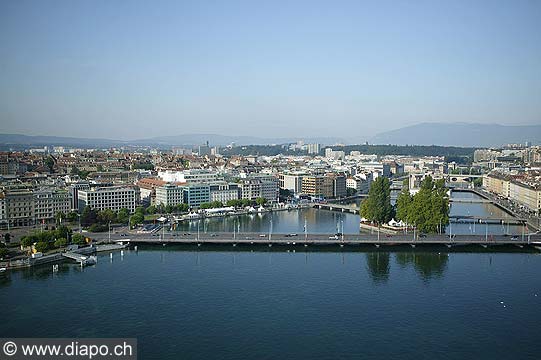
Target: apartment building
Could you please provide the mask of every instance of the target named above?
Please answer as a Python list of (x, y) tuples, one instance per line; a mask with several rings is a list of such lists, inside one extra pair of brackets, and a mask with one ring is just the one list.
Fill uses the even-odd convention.
[(157, 206), (158, 205), (169, 206), (167, 205), (175, 206), (183, 203), (183, 187), (172, 184), (165, 184), (155, 188), (156, 198), (155, 202)]
[(530, 210), (539, 213), (541, 210), (541, 185), (539, 181), (533, 180), (529, 181), (528, 177), (514, 176), (503, 174), (497, 171), (492, 172), (483, 176), (483, 187), (487, 190), (493, 193), (509, 199), (519, 204), (524, 206)]
[(321, 197), (330, 198), (334, 197), (334, 187), (333, 178), (323, 175), (309, 175), (303, 177), (302, 182), (302, 193), (308, 195), (316, 197)]
[(239, 199), (239, 185), (235, 183), (229, 183), (225, 182), (221, 182), (210, 184), (210, 200), (211, 202), (215, 201), (219, 201), (226, 205), (227, 201)]
[(167, 170), (158, 172), (158, 177), (167, 182), (174, 182), (194, 184), (199, 183), (207, 183), (214, 182), (219, 180), (217, 173), (212, 171), (201, 169), (191, 169), (189, 170), (177, 171)]
[(280, 173), (278, 178), (279, 180), (279, 186), (281, 189), (288, 190), (296, 194), (301, 193), (302, 191), (302, 179), (305, 174), (301, 173)]
[(81, 210), (88, 206), (91, 208), (98, 210), (109, 209), (116, 211), (125, 208), (131, 212), (135, 211), (136, 206), (139, 202), (140, 196), (139, 188), (135, 187), (113, 186), (104, 187), (86, 190), (78, 190), (78, 208)]
[(36, 223), (34, 210), (35, 202), (34, 196), (32, 191), (28, 189), (8, 189), (10, 190), (5, 190), (3, 194), (4, 198), (5, 216), (10, 227), (34, 225)]
[(35, 219), (38, 223), (42, 222), (44, 223), (55, 219), (57, 213), (62, 213), (66, 214), (71, 211), (71, 196), (70, 192), (61, 190), (51, 189), (42, 189), (34, 192), (34, 196), (35, 202), (34, 207)]

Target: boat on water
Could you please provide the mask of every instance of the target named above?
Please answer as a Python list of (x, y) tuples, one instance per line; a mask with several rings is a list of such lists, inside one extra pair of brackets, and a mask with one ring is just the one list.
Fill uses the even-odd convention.
[(7, 270), (7, 268), (5, 267), (0, 267), (0, 273), (6, 272)]

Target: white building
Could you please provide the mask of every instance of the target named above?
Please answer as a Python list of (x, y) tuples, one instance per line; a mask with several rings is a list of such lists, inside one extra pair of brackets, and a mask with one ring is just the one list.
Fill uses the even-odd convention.
[(156, 199), (155, 201), (156, 205), (161, 205), (166, 206), (170, 205), (175, 206), (183, 203), (183, 187), (171, 184), (165, 184), (164, 186), (156, 187), (155, 191), (156, 193)]
[(301, 193), (302, 191), (302, 179), (305, 174), (303, 173), (281, 173), (279, 176), (279, 186), (281, 189), (288, 190), (296, 194)]
[(326, 148), (325, 151), (325, 157), (329, 159), (342, 160), (346, 159), (345, 158), (345, 152), (343, 151), (335, 151), (331, 148)]
[(158, 177), (167, 182), (190, 183), (207, 183), (214, 182), (218, 180), (218, 176), (216, 172), (211, 171), (202, 169), (189, 169), (191, 170), (175, 171), (170, 170), (162, 171), (158, 171)]
[(135, 187), (110, 186), (112, 187), (104, 187), (87, 190), (78, 190), (78, 200), (79, 204), (78, 208), (82, 211), (87, 206), (93, 209), (99, 210), (110, 209), (114, 211), (117, 211), (124, 208), (128, 209), (130, 212), (134, 212), (139, 201), (140, 195), (139, 189)]

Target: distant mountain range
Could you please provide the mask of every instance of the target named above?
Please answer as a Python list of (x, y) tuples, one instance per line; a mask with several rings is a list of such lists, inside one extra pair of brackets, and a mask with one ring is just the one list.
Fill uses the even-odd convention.
[[(541, 144), (541, 125), (519, 126), (514, 126), (462, 123), (422, 123), (419, 124), (381, 133), (368, 140), (372, 144), (415, 145), (430, 145), (476, 147), (496, 147), (511, 143), (524, 143), (528, 141), (535, 145)], [(214, 134), (188, 134), (172, 136), (164, 136), (126, 141), (110, 139), (84, 138), (47, 136), (31, 136), (16, 134), (0, 134), (0, 148), (4, 150), (11, 149), (23, 149), (31, 147), (56, 146), (87, 148), (101, 148), (125, 146), (141, 146), (158, 147), (164, 149), (176, 146), (189, 148), (209, 142), (210, 146), (224, 146), (233, 143), (237, 145), (264, 145), (294, 143), (302, 139), (306, 143), (318, 143), (322, 145), (345, 144), (361, 144), (365, 139), (358, 138), (318, 137), (310, 138), (294, 137), (270, 138), (247, 136), (234, 136)]]
[(172, 146), (187, 147), (191, 147), (204, 144), (208, 141), (210, 146), (224, 146), (233, 143), (237, 145), (263, 145), (293, 143), (302, 140), (306, 143), (319, 143), (325, 145), (330, 145), (340, 143), (344, 143), (344, 139), (330, 137), (310, 138), (293, 137), (289, 138), (266, 138), (246, 136), (232, 136), (212, 134), (189, 134), (173, 136), (164, 136), (145, 139), (127, 140), (128, 141), (109, 139), (83, 138), (48, 136), (32, 136), (17, 134), (0, 134), (0, 146), (3, 150), (11, 148), (18, 149), (32, 147), (55, 146), (77, 147), (84, 148), (97, 148), (127, 146), (146, 146), (168, 148)]
[(422, 123), (415, 125), (406, 127), (390, 131), (380, 133), (369, 140), (373, 144), (414, 145), (432, 145), (451, 146), (474, 147), (497, 147), (508, 144), (523, 144), (528, 141), (534, 145), (541, 144), (541, 125), (513, 126), (509, 126), (494, 124), (448, 123)]

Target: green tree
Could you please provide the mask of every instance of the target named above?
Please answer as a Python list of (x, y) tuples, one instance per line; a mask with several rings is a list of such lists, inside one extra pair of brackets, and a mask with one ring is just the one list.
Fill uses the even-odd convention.
[(169, 204), (165, 206), (165, 212), (168, 214), (170, 214), (174, 212), (175, 208), (176, 207), (170, 204)]
[(109, 224), (109, 222), (114, 223), (116, 222), (117, 218), (117, 216), (115, 212), (110, 209), (106, 209), (99, 211), (97, 214), (97, 220), (102, 224)]
[(81, 224), (84, 226), (89, 226), (97, 222), (97, 213), (93, 208), (92, 210), (89, 206), (85, 206), (81, 215)]
[(381, 176), (372, 182), (367, 199), (361, 203), (361, 209), (360, 207), (361, 216), (378, 224), (386, 223), (392, 219), (393, 215), (393, 208), (390, 201), (390, 180)]
[(52, 174), (54, 171), (54, 167), (55, 163), (54, 159), (50, 156), (49, 156), (45, 159), (44, 163), (45, 165), (49, 170)]
[(440, 179), (435, 181), (428, 175), (422, 182), (418, 193), (414, 195), (411, 203), (408, 208), (407, 214), (408, 223), (415, 225), (420, 232), (431, 233), (442, 232), (449, 221), (449, 200), (447, 194), (447, 190), (445, 187), (445, 179)]
[(9, 233), (5, 233), (4, 235), (4, 239), (6, 243), (9, 243), (11, 239), (11, 234)]
[(8, 249), (4, 247), (0, 247), (0, 259), (2, 259), (6, 257), (8, 255), (9, 251)]
[(413, 201), (413, 199), (409, 192), (409, 188), (404, 188), (400, 193), (397, 198), (396, 205), (396, 218), (405, 222), (408, 222), (409, 209)]
[(231, 199), (233, 200), (229, 200), (226, 202), (226, 206), (231, 207), (237, 207), (242, 206), (242, 202), (240, 200), (236, 199)]
[(52, 241), (56, 238), (69, 237), (72, 232), (73, 231), (69, 228), (63, 225), (61, 225), (55, 230), (51, 232), (50, 231), (51, 235), (48, 239), (48, 241)]
[(40, 241), (36, 243), (35, 246), (34, 246), (37, 252), (42, 252), (42, 253), (46, 252), (49, 248), (49, 243), (44, 241)]
[(55, 216), (56, 223), (59, 224), (63, 221), (61, 220), (66, 220), (66, 216), (65, 213), (61, 212), (57, 212)]
[(79, 233), (74, 233), (72, 237), (72, 241), (71, 241), (73, 244), (82, 245), (86, 244), (85, 236)]
[(36, 242), (36, 240), (33, 236), (29, 235), (25, 236), (23, 236), (21, 240), (21, 244), (25, 247), (29, 247), (33, 245), (34, 242)]
[(135, 226), (144, 222), (144, 215), (140, 212), (135, 212), (131, 217), (131, 221), (130, 225), (131, 227)]
[(187, 212), (189, 209), (189, 205), (184, 203), (181, 203), (176, 206), (177, 211), (180, 212)]
[(252, 206), (253, 202), (252, 200), (248, 199), (241, 199), (241, 204), (243, 207)]
[(262, 197), (258, 197), (256, 200), (257, 205), (261, 206), (267, 203), (267, 199), (266, 199)]
[(78, 219), (78, 213), (74, 211), (70, 211), (66, 216), (66, 219), (70, 222), (76, 222)]
[(66, 238), (58, 238), (54, 243), (54, 247), (59, 248), (65, 247), (66, 246), (68, 242)]
[(149, 214), (155, 214), (156, 212), (156, 207), (152, 205), (151, 205), (146, 208), (146, 213)]
[(123, 208), (119, 210), (117, 214), (117, 222), (120, 223), (127, 223), (130, 215), (129, 210), (125, 208)]
[(93, 224), (88, 228), (90, 232), (103, 232), (108, 231), (109, 227), (107, 223), (107, 226), (106, 224), (96, 223), (97, 224)]

